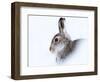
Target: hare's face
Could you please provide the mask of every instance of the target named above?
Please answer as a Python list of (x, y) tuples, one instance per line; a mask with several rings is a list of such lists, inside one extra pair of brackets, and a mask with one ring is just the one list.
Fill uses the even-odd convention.
[(59, 53), (60, 52), (65, 48), (66, 44), (66, 37), (65, 39), (64, 35), (58, 34), (56, 35), (55, 35), (51, 43), (50, 50), (51, 52), (55, 53)]

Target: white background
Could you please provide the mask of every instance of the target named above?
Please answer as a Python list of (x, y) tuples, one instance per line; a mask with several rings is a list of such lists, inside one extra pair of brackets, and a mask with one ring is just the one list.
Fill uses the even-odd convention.
[[(58, 27), (58, 21), (60, 17), (52, 17), (48, 16), (50, 17), (42, 16), (30, 16), (29, 19), (29, 55), (28, 53), (29, 57), (29, 67), (36, 66), (53, 66), (57, 65), (55, 57), (52, 55), (56, 55), (51, 53), (50, 53), (49, 49), (51, 42), (51, 41), (55, 35), (56, 34), (59, 32)], [(82, 39), (86, 40), (86, 41), (82, 41), (84, 42), (80, 44), (82, 44), (85, 43), (89, 37), (91, 37), (88, 35), (89, 29), (88, 22), (89, 24), (88, 18), (79, 18), (75, 17), (77, 18), (69, 17), (64, 17), (66, 20), (65, 27), (68, 33), (71, 37), (72, 41), (74, 38), (74, 40), (78, 39)], [(64, 65), (71, 65), (76, 64), (74, 65), (84, 64), (88, 64), (89, 61), (87, 61), (89, 57), (89, 52), (86, 50), (91, 49), (88, 46), (84, 45), (83, 45), (83, 49), (81, 46), (81, 50), (79, 52), (79, 53), (73, 53), (72, 57), (68, 57), (66, 63), (64, 61)], [(79, 49), (80, 46), (78, 46), (79, 50), (80, 48)], [(93, 32), (92, 33), (93, 35)], [(80, 53), (81, 51), (81, 54)]]
[[(0, 16), (0, 82), (15, 82), (15, 81), (10, 79), (10, 72), (11, 60), (10, 62), (11, 58), (11, 14), (10, 9), (11, 11), (10, 7), (11, 9), (11, 2), (15, 0), (2, 0), (1, 0), (0, 5), (0, 11), (1, 9)], [(47, 1), (43, 0), (20, 0), (18, 1), (27, 1), (34, 2), (49, 3), (62, 4), (77, 5), (83, 5), (98, 6), (100, 9), (99, 3), (100, 5), (100, 1), (98, 0), (54, 0), (56, 1), (52, 0), (45, 0)], [(32, 80), (28, 80), (31, 82), (35, 81), (36, 82), (47, 82), (47, 81), (49, 82), (53, 81), (62, 82), (60, 81), (64, 82), (68, 81), (69, 82), (69, 81), (73, 82), (88, 81), (97, 82), (95, 81), (100, 81), (100, 75), (94, 76), (96, 75), (92, 76), (88, 76), (72, 77), (59, 78), (49, 79), (44, 79)], [(22, 81), (25, 82), (27, 82), (27, 80)], [(99, 19), (100, 17), (99, 15), (98, 17)], [(100, 58), (100, 56), (99, 54), (99, 57), (97, 58)], [(98, 22), (100, 22), (100, 19), (99, 20)], [(100, 59), (99, 60), (98, 62), (100, 62)], [(99, 33), (100, 35), (100, 30)], [(99, 67), (100, 69), (100, 64)], [(17, 2), (18, 0), (16, 0)], [(98, 13), (100, 14), (100, 12)], [(99, 41), (98, 42), (100, 41), (98, 38)], [(100, 70), (99, 73), (100, 74)]]

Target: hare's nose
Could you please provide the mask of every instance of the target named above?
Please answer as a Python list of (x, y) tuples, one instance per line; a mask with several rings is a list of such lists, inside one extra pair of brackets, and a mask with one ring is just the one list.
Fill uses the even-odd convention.
[(51, 52), (51, 45), (49, 49)]

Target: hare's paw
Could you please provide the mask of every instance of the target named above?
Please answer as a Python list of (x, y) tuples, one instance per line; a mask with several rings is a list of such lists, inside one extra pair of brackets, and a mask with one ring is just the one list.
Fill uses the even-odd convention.
[(57, 64), (61, 64), (65, 61), (59, 57), (56, 57), (56, 62)]

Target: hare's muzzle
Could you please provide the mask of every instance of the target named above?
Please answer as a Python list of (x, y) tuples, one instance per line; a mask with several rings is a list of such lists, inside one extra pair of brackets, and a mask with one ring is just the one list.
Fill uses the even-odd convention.
[(54, 49), (51, 45), (49, 49), (50, 51), (51, 52), (53, 53), (54, 51)]

